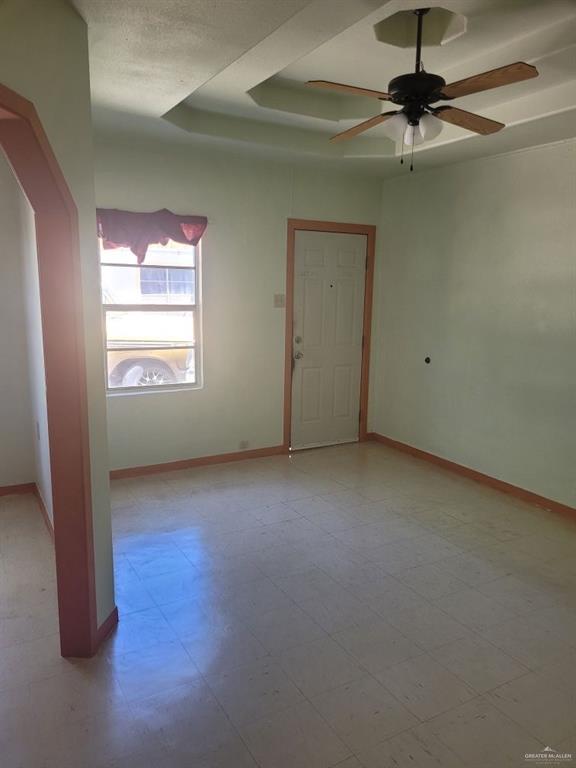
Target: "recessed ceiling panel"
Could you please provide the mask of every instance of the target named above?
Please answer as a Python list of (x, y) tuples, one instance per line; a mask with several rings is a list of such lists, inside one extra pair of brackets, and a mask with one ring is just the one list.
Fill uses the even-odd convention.
[[(460, 36), (466, 32), (467, 20), (464, 15), (439, 6), (430, 8), (429, 12), (424, 16), (422, 43), (423, 47), (443, 45)], [(374, 25), (374, 31), (377, 41), (402, 48), (414, 47), (417, 33), (417, 15), (411, 10), (405, 10), (393, 14)]]
[[(217, 0), (73, 0), (88, 21), (96, 125), (105, 112), (108, 130), (118, 113), (118, 125), (138, 125), (137, 115), (149, 134), (154, 120), (165, 126), (164, 136), (180, 135), (183, 141), (216, 141), (240, 149), (306, 157), (315, 156), (347, 168), (366, 168), (369, 160), (382, 161), (377, 167), (388, 168), (402, 148), (386, 135), (385, 123), (349, 140), (330, 144), (329, 138), (390, 109), (392, 105), (368, 98), (308, 88), (308, 80), (326, 80), (385, 92), (393, 77), (414, 71), (414, 10), (420, 6), (418, 0), (295, 0)], [(537, 67), (540, 77), (454, 99), (452, 105), (507, 125), (498, 135), (479, 137), (456, 126), (446, 124), (440, 136), (415, 148), (416, 168), (438, 160), (442, 162), (543, 143), (571, 135), (576, 104), (576, 0), (455, 0), (433, 3), (432, 8), (425, 20), (422, 60), (425, 71), (440, 75), (449, 83), (520, 61)]]

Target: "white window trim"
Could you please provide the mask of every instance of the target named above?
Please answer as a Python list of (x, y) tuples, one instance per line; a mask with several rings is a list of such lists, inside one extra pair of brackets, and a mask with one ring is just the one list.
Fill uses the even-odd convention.
[[(147, 264), (121, 264), (110, 262), (100, 261), (100, 268), (107, 266), (113, 267), (175, 269), (193, 269), (195, 277), (195, 304), (104, 304), (101, 297), (102, 326), (103, 336), (106, 395), (110, 398), (138, 395), (167, 394), (202, 389), (204, 385), (203, 377), (204, 363), (203, 357), (202, 310), (202, 250), (200, 242), (195, 248), (195, 262), (193, 266)], [(194, 349), (196, 382), (191, 383), (186, 382), (163, 384), (149, 386), (109, 387), (108, 368), (108, 351), (116, 351), (108, 348), (108, 343), (106, 325), (106, 311), (185, 311), (192, 312), (194, 317), (195, 340), (193, 345), (182, 345), (182, 347), (170, 347), (170, 349), (181, 348)], [(99, 240), (99, 254), (101, 252)]]

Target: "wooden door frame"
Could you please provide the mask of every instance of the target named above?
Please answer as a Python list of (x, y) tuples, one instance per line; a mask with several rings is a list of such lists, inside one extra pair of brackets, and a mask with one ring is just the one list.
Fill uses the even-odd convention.
[(367, 440), (367, 419), (369, 387), (370, 357), (375, 251), (376, 226), (357, 224), (289, 218), (287, 224), (287, 247), (285, 347), (283, 448), (286, 453), (290, 451), (292, 406), (292, 373), (295, 265), (295, 234), (297, 230), (345, 234), (357, 234), (366, 236), (366, 259), (361, 372), (360, 393), (359, 441)]
[(88, 413), (78, 212), (72, 195), (33, 104), (7, 87), (0, 85), (0, 144), (35, 215), (37, 256), (39, 279), (52, 485), (56, 571), (61, 652), (63, 656), (89, 657), (94, 654), (104, 635), (118, 618), (115, 609), (100, 629), (97, 620)]

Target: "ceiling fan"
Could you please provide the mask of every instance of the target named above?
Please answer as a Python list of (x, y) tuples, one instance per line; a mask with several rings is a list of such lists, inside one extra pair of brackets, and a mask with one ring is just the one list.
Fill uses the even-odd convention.
[(443, 124), (437, 120), (458, 126), (482, 135), (494, 133), (502, 129), (504, 124), (450, 105), (434, 106), (438, 101), (450, 101), (456, 98), (527, 80), (538, 76), (537, 68), (521, 61), (447, 84), (441, 76), (424, 71), (421, 59), (423, 20), (431, 8), (421, 8), (414, 11), (417, 19), (416, 57), (415, 72), (397, 76), (390, 81), (387, 92), (380, 91), (322, 80), (310, 80), (307, 85), (388, 101), (401, 106), (400, 110), (384, 112), (332, 137), (330, 141), (339, 141), (351, 138), (386, 121), (387, 134), (409, 146), (422, 143), (426, 139), (435, 138), (440, 132)]

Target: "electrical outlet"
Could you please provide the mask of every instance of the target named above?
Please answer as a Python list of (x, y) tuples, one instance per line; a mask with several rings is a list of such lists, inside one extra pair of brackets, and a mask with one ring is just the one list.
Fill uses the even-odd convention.
[(285, 294), (274, 294), (274, 299), (273, 304), (274, 308), (285, 308), (286, 300)]
[(245, 440), (243, 440), (239, 442), (239, 448), (240, 450), (244, 450), (248, 448), (249, 446), (249, 441)]

